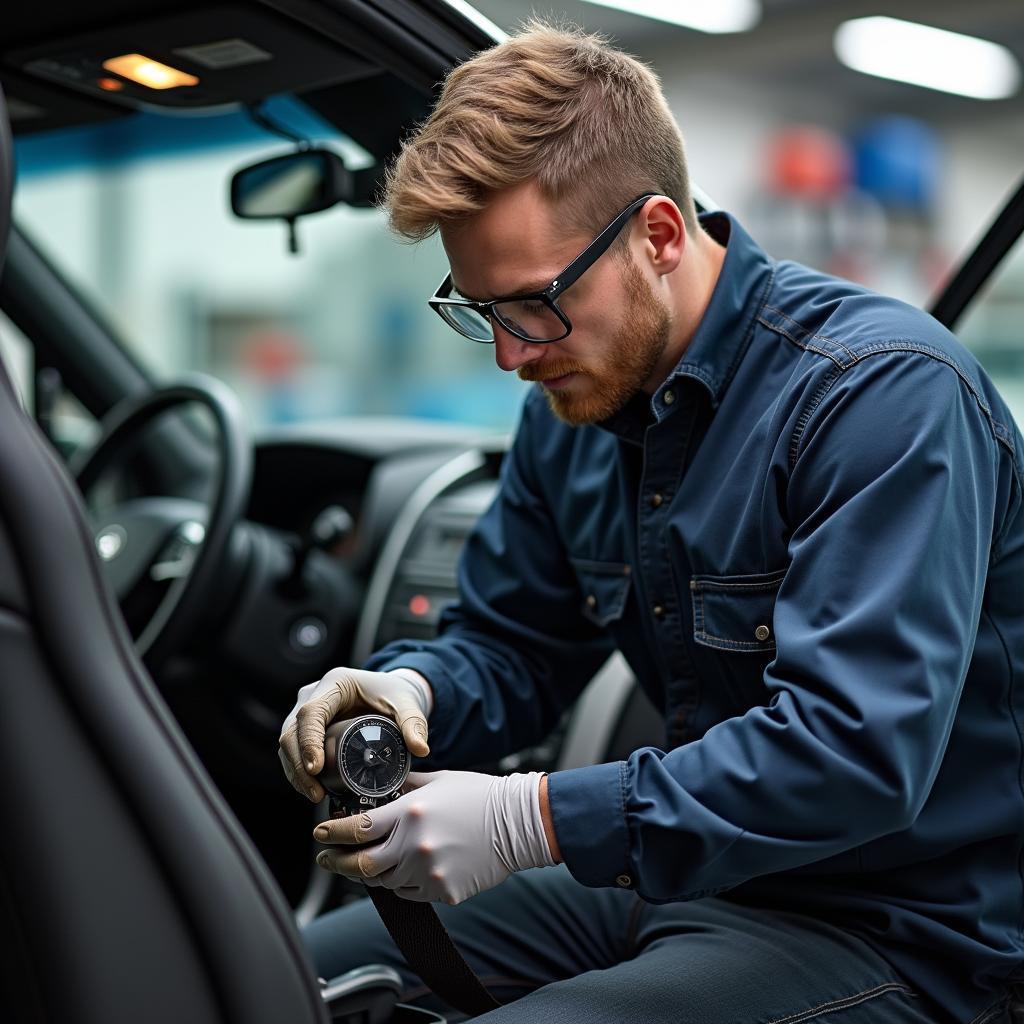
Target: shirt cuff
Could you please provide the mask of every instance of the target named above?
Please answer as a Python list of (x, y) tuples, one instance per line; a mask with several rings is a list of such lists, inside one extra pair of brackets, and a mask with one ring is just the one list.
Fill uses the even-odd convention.
[(630, 865), (628, 829), (626, 819), (626, 761), (618, 761), (555, 772), (548, 775), (548, 793), (552, 821), (563, 860), (576, 880), (587, 886), (633, 888), (634, 882)]
[(450, 739), (447, 732), (454, 716), (454, 689), (440, 660), (433, 655), (425, 652), (405, 652), (381, 660), (375, 657), (368, 659), (364, 666), (367, 670), (383, 672), (404, 668), (413, 669), (425, 677), (432, 691), (433, 703), (428, 719), (429, 742), (433, 758), (435, 749), (440, 751), (446, 748)]

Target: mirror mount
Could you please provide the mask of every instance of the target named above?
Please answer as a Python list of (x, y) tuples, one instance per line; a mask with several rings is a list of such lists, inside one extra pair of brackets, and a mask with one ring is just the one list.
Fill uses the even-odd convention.
[(253, 122), (271, 134), (275, 134), (295, 143), (299, 150), (308, 149), (312, 146), (311, 140), (306, 136), (301, 135), (273, 119), (263, 108), (261, 103), (250, 103), (245, 106), (246, 112)]
[(354, 171), (349, 170), (340, 156), (327, 148), (316, 146), (310, 138), (275, 120), (257, 102), (244, 107), (250, 118), (260, 127), (293, 143), (296, 148), (291, 152), (244, 167), (235, 172), (230, 182), (230, 206), (235, 215), (243, 219), (282, 219), (287, 226), (288, 250), (292, 255), (298, 252), (296, 222), (299, 217), (322, 211), (342, 202), (357, 208), (372, 207), (380, 180), (382, 167), (378, 164)]

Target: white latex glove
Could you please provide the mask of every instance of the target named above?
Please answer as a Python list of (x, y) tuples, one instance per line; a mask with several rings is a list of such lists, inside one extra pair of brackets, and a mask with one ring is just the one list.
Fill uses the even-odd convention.
[[(475, 772), (443, 771), (428, 773), (409, 773), (405, 795), (375, 810), (322, 823), (313, 832), (319, 842), (361, 848), (323, 850), (316, 859), (322, 867), (370, 885), (383, 885), (405, 898), (419, 902), (439, 901), (453, 905), (496, 885), (516, 871), (555, 864), (544, 831), (539, 802), (540, 772), (520, 773), (499, 777)], [(365, 846), (383, 838), (377, 845)]]
[(410, 669), (398, 669), (383, 673), (340, 667), (331, 670), (320, 680), (303, 687), (298, 691), (296, 703), (284, 722), (279, 740), (279, 756), (288, 779), (296, 790), (317, 803), (327, 796), (315, 777), (323, 768), (325, 730), (335, 720), (373, 712), (381, 713), (395, 720), (401, 729), (406, 745), (414, 756), (424, 757), (429, 753), (427, 719), (432, 708), (432, 693), (429, 685), (422, 676)]

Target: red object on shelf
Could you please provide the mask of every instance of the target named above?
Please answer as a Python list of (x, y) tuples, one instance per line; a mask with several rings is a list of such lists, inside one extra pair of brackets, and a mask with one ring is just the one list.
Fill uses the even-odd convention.
[(770, 183), (774, 190), (781, 193), (821, 199), (834, 197), (847, 189), (852, 179), (853, 161), (848, 147), (842, 138), (827, 129), (810, 126), (792, 126), (782, 130), (770, 140), (767, 164)]
[(304, 360), (304, 354), (302, 346), (298, 339), (286, 329), (266, 328), (252, 332), (245, 340), (242, 346), (242, 356), (245, 366), (254, 374), (267, 380), (280, 380), (291, 376)]

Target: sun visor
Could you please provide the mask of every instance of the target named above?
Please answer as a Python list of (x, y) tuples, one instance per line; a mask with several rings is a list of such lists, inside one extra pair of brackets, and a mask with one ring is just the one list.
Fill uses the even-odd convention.
[(159, 108), (195, 109), (258, 100), (278, 92), (300, 93), (308, 89), (355, 80), (377, 71), (376, 66), (354, 53), (269, 10), (227, 4), (92, 32), (5, 53), (2, 61), (31, 77), (56, 83), (113, 103), (138, 109)]

